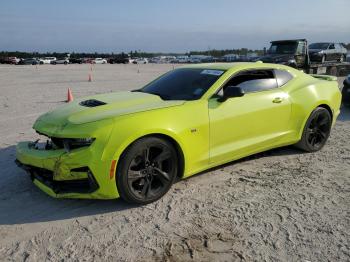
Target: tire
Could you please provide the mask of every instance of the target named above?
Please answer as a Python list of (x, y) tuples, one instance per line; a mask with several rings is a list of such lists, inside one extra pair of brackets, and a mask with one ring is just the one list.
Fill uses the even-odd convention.
[(307, 121), (304, 127), (301, 139), (296, 145), (299, 148), (307, 152), (315, 152), (321, 149), (325, 144), (330, 134), (332, 123), (332, 118), (328, 110), (322, 107), (318, 107), (312, 112)]
[(171, 143), (165, 140), (155, 137), (146, 137), (138, 140), (129, 146), (123, 154), (118, 165), (116, 180), (118, 191), (121, 197), (127, 202), (139, 204), (147, 204), (155, 201), (159, 199), (168, 192), (170, 188), (177, 176), (179, 163), (176, 151)]
[(69, 64), (65, 61), (64, 64), (65, 65)]
[(349, 107), (350, 107), (350, 92), (348, 92), (348, 91), (350, 87), (349, 87), (344, 84), (344, 86), (342, 90), (342, 102), (344, 106)]

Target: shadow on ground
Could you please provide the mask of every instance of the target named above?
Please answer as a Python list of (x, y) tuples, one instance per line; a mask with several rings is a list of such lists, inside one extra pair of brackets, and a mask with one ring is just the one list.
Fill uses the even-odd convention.
[(137, 207), (119, 200), (90, 200), (56, 199), (52, 198), (41, 191), (32, 183), (28, 174), (14, 164), (15, 156), (15, 146), (11, 146), (0, 149), (0, 167), (1, 173), (0, 178), (0, 225), (5, 225), (31, 223), (60, 220), (93, 215), (109, 213)]

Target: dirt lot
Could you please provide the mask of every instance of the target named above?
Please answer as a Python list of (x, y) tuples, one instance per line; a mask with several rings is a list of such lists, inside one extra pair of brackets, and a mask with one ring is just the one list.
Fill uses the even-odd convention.
[(167, 195), (157, 202), (143, 207), (133, 206), (120, 201), (64, 200), (53, 199), (43, 193), (32, 184), (28, 176), (14, 164), (16, 143), (22, 140), (35, 139), (36, 135), (31, 126), (38, 116), (62, 103), (66, 97), (67, 87), (71, 88), (76, 97), (99, 93), (137, 88), (174, 66), (170, 65), (95, 65), (93, 72), (93, 82), (88, 82), (89, 65), (74, 65), (12, 66), (0, 65), (0, 261), (147, 261), (151, 260), (190, 261), (350, 261), (350, 110), (344, 107), (325, 149), (317, 153), (307, 154), (290, 147), (270, 151), (222, 166), (175, 184)]

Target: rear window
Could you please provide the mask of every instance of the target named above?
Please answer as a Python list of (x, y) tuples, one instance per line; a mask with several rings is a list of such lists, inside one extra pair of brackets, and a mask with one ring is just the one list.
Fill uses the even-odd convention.
[(275, 74), (277, 81), (278, 86), (280, 87), (284, 85), (294, 77), (288, 72), (284, 70), (275, 70)]

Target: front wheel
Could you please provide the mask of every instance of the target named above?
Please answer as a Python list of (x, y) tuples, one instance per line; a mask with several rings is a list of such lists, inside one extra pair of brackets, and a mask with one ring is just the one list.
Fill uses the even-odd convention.
[(312, 112), (305, 125), (302, 135), (301, 140), (295, 145), (299, 148), (308, 152), (315, 152), (321, 149), (325, 144), (330, 134), (332, 123), (332, 119), (330, 114), (328, 110), (322, 107), (318, 107)]
[(116, 176), (117, 187), (121, 197), (128, 202), (140, 204), (147, 204), (157, 200), (163, 196), (170, 188), (176, 178), (178, 170), (178, 160), (177, 153), (172, 144), (165, 140), (155, 137), (146, 137), (136, 141), (124, 152), (118, 165), (117, 178)]

